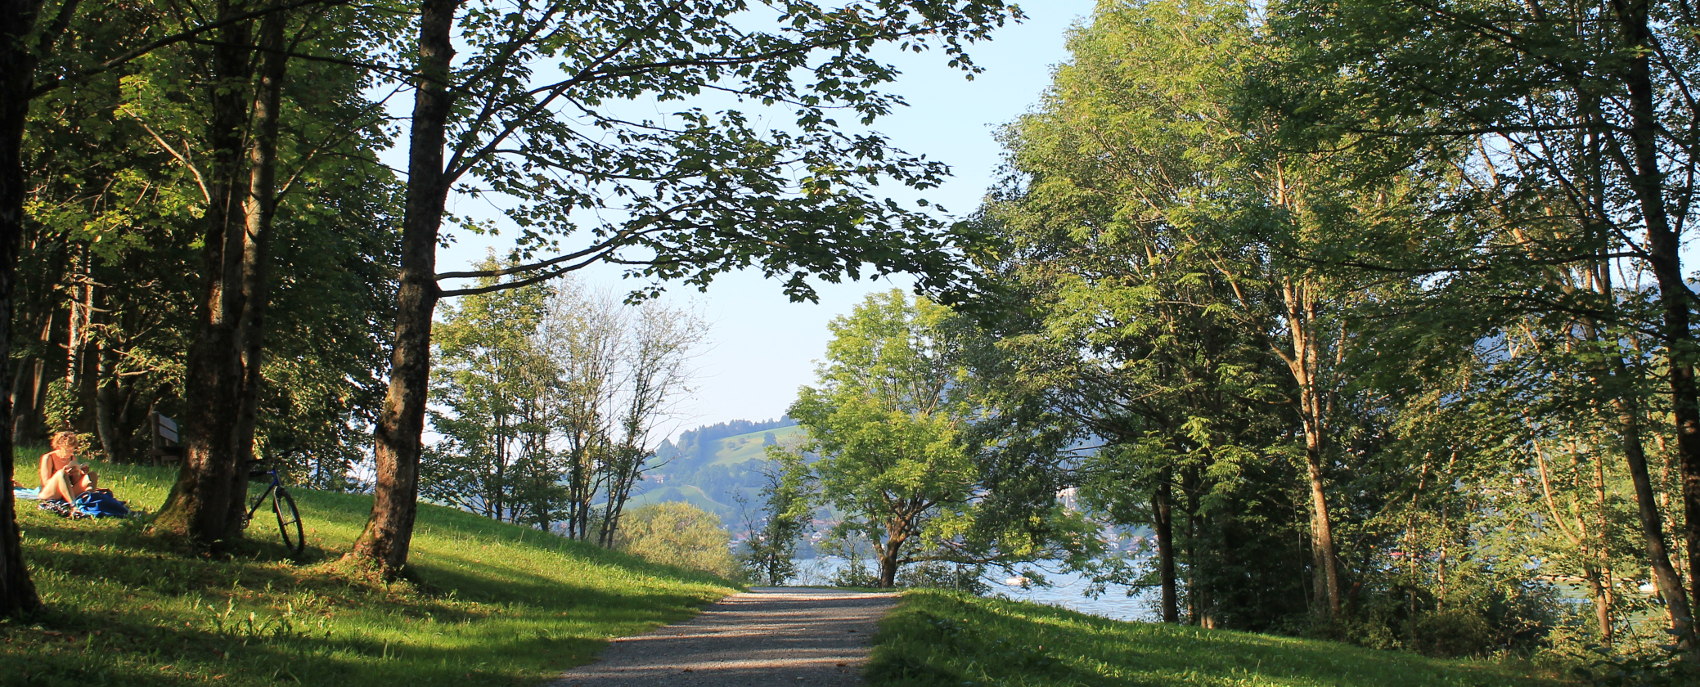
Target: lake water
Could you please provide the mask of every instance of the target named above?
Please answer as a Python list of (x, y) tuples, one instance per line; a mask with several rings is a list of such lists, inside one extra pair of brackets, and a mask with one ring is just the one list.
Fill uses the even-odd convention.
[[(1033, 585), (1026, 588), (1006, 583), (1012, 582), (1007, 575), (989, 575), (985, 580), (991, 588), (989, 595), (1056, 606), (1117, 620), (1154, 622), (1159, 618), (1155, 608), (1156, 589), (1136, 590), (1134, 596), (1128, 596), (1126, 587), (1113, 586), (1095, 598), (1085, 595), (1091, 586), (1090, 581), (1077, 574), (1058, 572), (1054, 567), (1038, 566), (1048, 586)], [(798, 560), (800, 572), (790, 583), (796, 585), (826, 585), (847, 562), (837, 556)]]

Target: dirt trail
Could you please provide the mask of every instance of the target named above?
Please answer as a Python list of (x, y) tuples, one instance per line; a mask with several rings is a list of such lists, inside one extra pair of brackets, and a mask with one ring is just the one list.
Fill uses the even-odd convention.
[(760, 588), (727, 597), (689, 621), (660, 628), (644, 635), (613, 640), (595, 663), (577, 668), (548, 683), (548, 687), (628, 687), (662, 685), (685, 687), (724, 687), (766, 685), (847, 686), (863, 684), (860, 675), (876, 623), (896, 602), (896, 594), (805, 588)]

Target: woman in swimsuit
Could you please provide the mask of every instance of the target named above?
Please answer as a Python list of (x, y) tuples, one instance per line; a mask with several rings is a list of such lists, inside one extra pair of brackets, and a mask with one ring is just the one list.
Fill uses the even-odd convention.
[(39, 471), (42, 486), (39, 496), (41, 500), (56, 499), (72, 502), (85, 491), (95, 488), (97, 475), (85, 465), (76, 461), (75, 454), (78, 443), (76, 435), (70, 432), (58, 432), (51, 439), (52, 451), (41, 456)]

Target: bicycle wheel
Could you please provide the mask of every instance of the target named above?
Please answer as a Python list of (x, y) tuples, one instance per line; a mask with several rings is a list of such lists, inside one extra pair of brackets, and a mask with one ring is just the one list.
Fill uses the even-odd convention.
[(292, 556), (300, 556), (304, 550), (304, 543), (303, 527), (295, 500), (281, 486), (274, 490), (272, 506), (276, 515), (282, 539)]

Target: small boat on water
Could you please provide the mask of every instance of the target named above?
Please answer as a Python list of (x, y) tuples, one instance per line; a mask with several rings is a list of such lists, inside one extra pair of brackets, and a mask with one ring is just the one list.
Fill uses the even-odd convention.
[(1024, 575), (1015, 575), (1005, 579), (1002, 583), (1008, 586), (1026, 588), (1031, 585), (1032, 580)]

